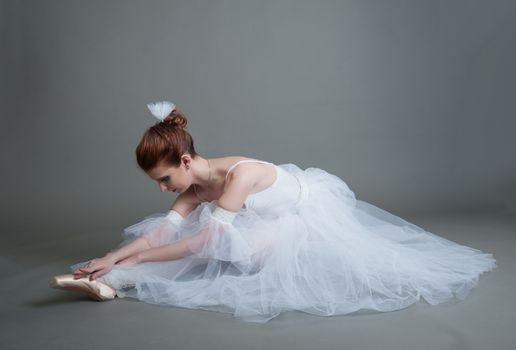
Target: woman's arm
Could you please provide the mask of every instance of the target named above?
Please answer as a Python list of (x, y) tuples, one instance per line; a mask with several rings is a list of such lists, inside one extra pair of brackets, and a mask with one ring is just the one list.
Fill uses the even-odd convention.
[(161, 261), (176, 260), (193, 254), (192, 248), (203, 246), (201, 245), (205, 243), (207, 236), (207, 230), (203, 230), (194, 236), (169, 244), (145, 250), (137, 253), (137, 262)]
[(151, 248), (146, 239), (139, 237), (132, 242), (124, 246), (117, 250), (109, 252), (104, 257), (111, 259), (115, 263), (128, 257), (136, 254), (144, 250)]
[[(199, 232), (192, 236), (173, 243), (164, 245), (139, 252), (136, 259), (139, 262), (157, 261), (176, 260), (192, 254), (204, 245), (208, 240), (210, 235), (215, 233), (209, 231), (216, 228), (210, 226), (202, 228)], [(223, 193), (217, 202), (218, 210), (217, 217), (212, 218), (215, 220), (222, 220), (219, 216), (221, 211), (224, 217), (234, 217), (242, 206), (253, 184), (253, 180), (248, 177), (234, 175), (229, 177)], [(215, 226), (221, 229), (221, 226)]]
[[(145, 237), (141, 236), (136, 239), (131, 243), (124, 246), (117, 250), (109, 252), (105, 255), (115, 262), (115, 263), (128, 257), (136, 255), (141, 252), (146, 250), (153, 249), (149, 242)], [(178, 196), (169, 210), (174, 210), (185, 217), (200, 203), (200, 201), (191, 188)]]

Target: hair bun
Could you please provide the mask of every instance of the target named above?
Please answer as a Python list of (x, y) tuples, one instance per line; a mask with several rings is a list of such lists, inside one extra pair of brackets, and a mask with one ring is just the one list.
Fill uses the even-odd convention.
[(184, 129), (187, 125), (187, 119), (185, 115), (180, 111), (176, 108), (166, 117), (164, 118), (163, 122), (176, 126), (180, 127)]

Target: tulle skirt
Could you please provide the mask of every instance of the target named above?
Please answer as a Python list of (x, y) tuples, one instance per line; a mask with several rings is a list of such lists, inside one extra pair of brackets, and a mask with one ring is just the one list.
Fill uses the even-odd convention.
[[(207, 227), (210, 237), (200, 246), (192, 247), (192, 254), (178, 260), (146, 262), (131, 266), (115, 265), (111, 271), (98, 279), (117, 288), (117, 296), (135, 298), (147, 303), (230, 313), (244, 321), (264, 323), (277, 316), (283, 311), (296, 310), (320, 316), (341, 315), (364, 309), (386, 312), (405, 308), (422, 298), (433, 306), (455, 298), (464, 299), (472, 288), (478, 285), (479, 274), (496, 268), (496, 261), (492, 255), (438, 236), (373, 205), (357, 199), (343, 180), (319, 168), (300, 169), (293, 164), (283, 168), (302, 178), (309, 190), (305, 199), (293, 210), (282, 211), (275, 215), (263, 215), (252, 209), (242, 209), (231, 224), (215, 221), (211, 215), (217, 201), (202, 203), (185, 218), (181, 227), (164, 225), (166, 213), (156, 213), (125, 229), (118, 248), (161, 227), (161, 234), (150, 237), (156, 245), (168, 244), (193, 236), (200, 230)], [(72, 272), (88, 262), (84, 261), (70, 266)]]

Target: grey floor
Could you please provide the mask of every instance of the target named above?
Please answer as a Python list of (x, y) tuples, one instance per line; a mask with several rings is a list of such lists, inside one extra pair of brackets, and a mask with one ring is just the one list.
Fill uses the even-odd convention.
[(151, 305), (132, 299), (117, 299), (107, 302), (95, 302), (78, 293), (48, 288), (48, 279), (55, 274), (68, 273), (67, 266), (75, 262), (99, 256), (118, 242), (119, 234), (110, 230), (79, 235), (72, 233), (65, 237), (42, 230), (15, 235), (2, 235), (1, 256), (1, 308), (0, 349), (111, 349), (115, 348), (136, 349), (389, 349), (513, 349), (516, 342), (515, 261), (516, 218), (483, 214), (448, 217), (414, 217), (406, 219), (430, 231), (452, 240), (494, 254), (498, 266), (495, 270), (481, 275), (478, 287), (472, 291), (466, 300), (433, 306), (423, 301), (399, 311), (386, 313), (361, 313), (330, 317), (320, 317), (298, 312), (286, 312), (265, 324), (245, 323), (229, 314)]

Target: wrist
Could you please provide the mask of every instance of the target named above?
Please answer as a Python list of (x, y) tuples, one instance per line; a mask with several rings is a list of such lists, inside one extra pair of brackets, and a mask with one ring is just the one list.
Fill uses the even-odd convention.
[(145, 253), (143, 252), (137, 252), (139, 253), (135, 254), (136, 259), (138, 263), (146, 262), (145, 261)]
[(117, 262), (118, 260), (117, 256), (112, 252), (108, 252), (110, 253), (105, 254), (104, 258), (112, 262), (113, 264)]

